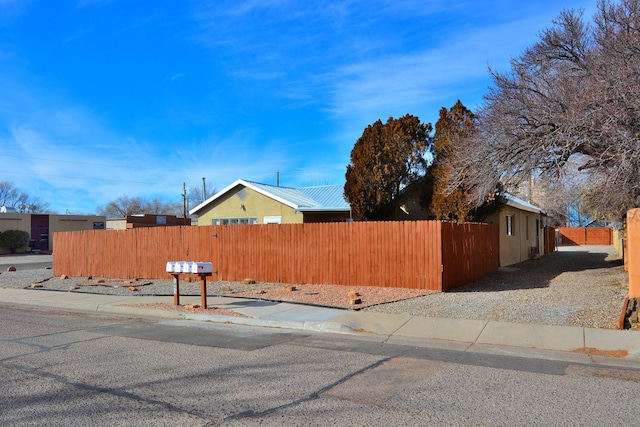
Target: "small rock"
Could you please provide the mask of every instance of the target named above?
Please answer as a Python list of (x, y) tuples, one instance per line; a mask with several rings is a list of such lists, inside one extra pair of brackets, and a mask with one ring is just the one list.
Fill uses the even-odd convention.
[(188, 309), (196, 309), (200, 307), (200, 305), (196, 304), (188, 304), (183, 306), (185, 307), (183, 308)]
[(249, 278), (245, 278), (243, 281), (244, 284), (254, 284), (257, 282), (253, 279)]
[(357, 305), (362, 303), (362, 302), (360, 298), (351, 298), (349, 302), (350, 305)]
[(69, 290), (75, 290), (79, 289), (79, 287), (74, 285), (70, 285), (72, 286), (69, 286)]
[(32, 283), (30, 287), (35, 289), (36, 288), (43, 288), (43, 285), (39, 283)]
[(265, 290), (259, 289), (261, 290), (257, 290), (256, 293), (257, 294), (265, 294), (266, 292)]
[(105, 283), (105, 280), (103, 279), (95, 279), (91, 281), (95, 284), (100, 284)]
[(8, 267), (6, 271), (9, 272), (14, 272), (16, 271), (16, 267), (12, 265)]
[(69, 276), (65, 274), (63, 274), (60, 276), (58, 277), (62, 280), (66, 280), (69, 279)]
[(296, 286), (288, 286), (284, 288), (286, 289), (286, 290), (290, 292), (296, 291), (297, 290)]
[(134, 286), (130, 286), (129, 285), (128, 290), (133, 292), (138, 291), (138, 288)]
[(356, 291), (352, 291), (354, 290), (348, 292), (348, 296), (351, 298), (355, 298), (361, 295)]

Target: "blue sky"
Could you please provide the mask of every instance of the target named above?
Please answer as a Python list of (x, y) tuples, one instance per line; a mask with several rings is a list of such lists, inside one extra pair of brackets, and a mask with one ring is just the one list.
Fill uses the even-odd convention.
[(0, 0), (0, 181), (10, 181), (21, 190), (50, 204), (50, 209), (59, 213), (90, 214), (99, 206), (124, 195), (181, 201), (182, 184), (198, 188), (205, 176), (208, 188), (222, 189), (238, 178), (274, 184), (279, 170), (281, 186), (342, 185), (352, 146), (368, 124), (409, 113), (435, 125), (440, 107), (450, 107), (459, 99), (472, 111), (480, 104), (490, 82), (487, 66), (507, 71), (510, 59), (522, 53), (563, 8), (584, 8), (588, 17), (594, 13), (596, 0), (513, 0), (442, 1), (438, 0), (338, 1), (238, 0), (234, 1), (40, 0)]

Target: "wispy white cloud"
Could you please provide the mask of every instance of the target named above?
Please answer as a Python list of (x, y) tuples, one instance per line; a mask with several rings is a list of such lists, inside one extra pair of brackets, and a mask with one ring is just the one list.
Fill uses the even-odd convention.
[[(422, 112), (439, 102), (449, 102), (455, 89), (474, 81), (484, 89), (488, 82), (487, 65), (500, 66), (506, 64), (510, 54), (516, 55), (528, 39), (532, 41), (541, 23), (538, 15), (492, 18), (505, 4), (490, 6), (473, 2), (436, 2), (407, 1), (397, 2), (375, 1), (365, 6), (357, 2), (315, 2), (302, 4), (285, 1), (262, 2), (246, 1), (228, 9), (219, 5), (200, 11), (198, 19), (205, 29), (201, 34), (201, 41), (211, 40), (217, 54), (227, 58), (223, 63), (228, 75), (236, 79), (271, 80), (270, 94), (297, 101), (299, 106), (316, 105), (325, 109), (334, 119), (359, 123), (413, 111)], [(256, 25), (247, 31), (235, 31), (240, 24)], [(435, 117), (441, 105), (437, 105), (431, 114)], [(286, 21), (285, 31), (276, 29)], [(451, 21), (446, 27), (442, 21)], [(471, 99), (475, 105), (480, 99)], [(485, 19), (478, 24), (479, 16)]]
[(189, 75), (189, 73), (179, 72), (180, 73), (173, 74), (170, 79), (173, 81), (183, 78)]
[(385, 52), (374, 57), (343, 64), (331, 72), (317, 78), (318, 85), (328, 96), (324, 98), (325, 108), (337, 122), (344, 124), (338, 127), (337, 135), (349, 136), (354, 142), (365, 126), (379, 118), (383, 120), (391, 116), (397, 117), (408, 113), (421, 116), (421, 120), (435, 122), (440, 107), (450, 107), (458, 99), (473, 109), (479, 107), (487, 88), (491, 83), (488, 67), (505, 71), (509, 66), (510, 59), (522, 53), (525, 48), (536, 42), (538, 32), (549, 24), (554, 14), (547, 10), (538, 15), (516, 16), (512, 18), (459, 27), (449, 26), (437, 37), (422, 48), (397, 52)]
[[(156, 169), (143, 166), (145, 157), (151, 157), (153, 153), (143, 153), (135, 143), (120, 141), (109, 135), (99, 126), (86, 122), (78, 111), (58, 112), (52, 114), (58, 122), (52, 129), (49, 123), (30, 124), (26, 123), (11, 128), (11, 137), (5, 141), (7, 148), (6, 155), (8, 159), (14, 160), (17, 167), (7, 167), (5, 171), (20, 188), (28, 189), (29, 193), (48, 201), (54, 210), (93, 212), (98, 204), (104, 204), (123, 194), (164, 194), (168, 182), (165, 165), (161, 165)], [(66, 200), (57, 192), (63, 188), (67, 194), (86, 194), (91, 197), (84, 198), (75, 196)], [(73, 124), (83, 122), (83, 126), (71, 126), (65, 129), (65, 124)]]

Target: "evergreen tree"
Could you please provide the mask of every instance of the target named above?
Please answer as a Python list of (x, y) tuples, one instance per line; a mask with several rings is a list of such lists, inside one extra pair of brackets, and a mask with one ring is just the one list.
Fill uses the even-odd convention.
[(379, 120), (365, 129), (361, 137), (357, 140), (351, 153), (351, 162), (347, 167), (344, 194), (351, 206), (353, 218), (357, 220), (386, 220), (391, 219), (395, 210), (400, 190), (423, 177), (428, 165), (426, 154), (432, 148), (432, 124), (422, 124), (418, 117), (407, 114), (397, 119), (391, 118), (384, 124)]

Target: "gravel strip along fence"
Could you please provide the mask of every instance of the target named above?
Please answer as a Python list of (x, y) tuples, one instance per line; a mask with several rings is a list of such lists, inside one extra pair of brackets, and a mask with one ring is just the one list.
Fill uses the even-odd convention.
[[(404, 289), (315, 285), (296, 285), (298, 292), (287, 291), (285, 285), (276, 283), (263, 283), (247, 284), (240, 282), (209, 281), (206, 289), (209, 295), (243, 296), (261, 299), (312, 303), (343, 308), (362, 308), (349, 306), (346, 292), (356, 289), (361, 293), (365, 311), (385, 313), (407, 314), (416, 316), (504, 321), (523, 323), (578, 326), (617, 329), (623, 301), (628, 292), (628, 277), (614, 248), (610, 246), (586, 246), (582, 247), (561, 247), (555, 252), (538, 260), (532, 260), (504, 268), (468, 285), (449, 292), (435, 293)], [(52, 276), (52, 271), (39, 269), (0, 273), (0, 288), (30, 288), (33, 283), (39, 283), (47, 290), (98, 293), (116, 295), (173, 295), (173, 284), (171, 280), (139, 280), (130, 284), (122, 280), (73, 277), (65, 280)], [(200, 295), (200, 282), (180, 280), (180, 295)], [(136, 291), (128, 290), (132, 285)]]
[(500, 270), (484, 277), (471, 284), (446, 293), (438, 293), (385, 305), (377, 306), (367, 310), (388, 313), (399, 313), (419, 316), (504, 321), (523, 323), (576, 326), (617, 329), (624, 299), (628, 292), (628, 274), (624, 269), (622, 261), (613, 247), (609, 246), (564, 247), (540, 260), (526, 261)]

